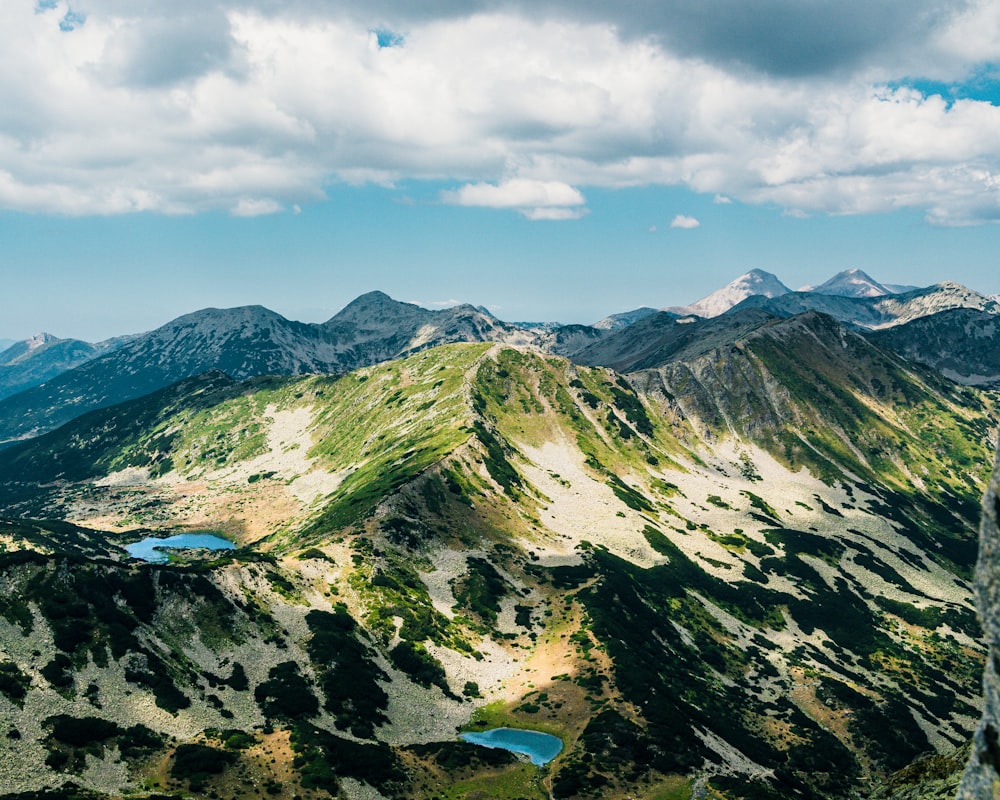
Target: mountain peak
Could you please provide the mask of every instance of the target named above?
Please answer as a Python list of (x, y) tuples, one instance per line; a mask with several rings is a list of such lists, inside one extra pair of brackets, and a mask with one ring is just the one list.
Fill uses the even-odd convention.
[(850, 297), (877, 297), (894, 294), (892, 290), (872, 278), (862, 270), (855, 268), (838, 273), (821, 285), (807, 290), (814, 293)]
[(686, 307), (667, 309), (685, 314), (694, 314), (704, 317), (713, 317), (721, 315), (751, 296), (776, 297), (789, 293), (790, 289), (786, 286), (773, 274), (760, 269), (752, 269), (722, 288)]
[(61, 341), (58, 337), (46, 332), (41, 332), (22, 340), (13, 342), (0, 350), (3, 357), (0, 360), (0, 365), (7, 364), (30, 357), (48, 345)]
[(328, 321), (326, 325), (347, 323), (356, 324), (362, 323), (368, 324), (377, 319), (385, 319), (390, 316), (394, 318), (401, 316), (404, 312), (409, 315), (415, 313), (432, 313), (413, 304), (398, 301), (381, 291), (376, 290), (362, 294), (349, 303)]
[(57, 340), (59, 338), (47, 332), (41, 332), (33, 336), (32, 336), (25, 340), (28, 350), (34, 350), (46, 344)]

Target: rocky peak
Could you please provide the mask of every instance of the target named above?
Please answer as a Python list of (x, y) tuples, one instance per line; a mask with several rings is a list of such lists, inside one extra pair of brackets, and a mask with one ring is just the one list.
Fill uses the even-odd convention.
[(51, 334), (42, 332), (23, 340), (14, 342), (0, 352), (0, 365), (9, 364), (29, 356), (45, 346), (61, 340)]
[(359, 296), (349, 303), (325, 324), (333, 326), (343, 324), (369, 324), (374, 321), (422, 313), (427, 314), (432, 313), (416, 305), (395, 300), (383, 292), (379, 291), (372, 291)]
[(855, 268), (840, 272), (821, 285), (808, 290), (815, 293), (831, 295), (855, 297), (878, 297), (894, 293), (890, 289), (872, 278), (863, 271)]
[(757, 296), (771, 298), (786, 294), (790, 291), (774, 274), (758, 269), (753, 269), (717, 291), (686, 307), (667, 310), (685, 314), (693, 314), (704, 317), (714, 317), (723, 314), (748, 298)]

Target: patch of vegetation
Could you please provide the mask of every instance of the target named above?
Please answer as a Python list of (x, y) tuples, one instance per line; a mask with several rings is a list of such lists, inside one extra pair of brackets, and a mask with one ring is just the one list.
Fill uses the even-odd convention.
[(421, 644), (407, 641), (402, 641), (389, 652), (389, 657), (393, 664), (417, 683), (426, 687), (433, 685), (438, 686), (445, 695), (454, 699), (459, 699), (451, 690), (444, 670), (440, 663)]
[(940, 626), (943, 622), (944, 612), (939, 608), (935, 607), (919, 608), (910, 603), (895, 600), (882, 596), (876, 596), (874, 599), (877, 605), (887, 612), (899, 617), (906, 623), (933, 630)]
[(405, 749), (422, 758), (432, 758), (438, 766), (450, 773), (464, 769), (485, 767), (494, 769), (509, 766), (517, 763), (519, 758), (513, 753), (497, 748), (488, 748), (462, 741), (449, 741), (410, 745)]
[(13, 661), (0, 661), (0, 693), (16, 704), (21, 705), (31, 685), (31, 679)]
[(330, 612), (311, 610), (305, 618), (312, 635), (306, 643), (306, 648), (318, 676), (319, 685), (325, 697), (324, 708), (334, 715), (338, 728), (348, 729), (358, 738), (373, 738), (375, 726), (385, 723), (387, 719), (384, 713), (388, 706), (388, 696), (379, 684), (380, 680), (388, 680), (386, 674), (375, 664), (373, 651), (360, 640), (365, 635), (344, 606), (339, 605)]
[(471, 611), (491, 625), (495, 625), (500, 609), (500, 600), (508, 594), (512, 588), (488, 560), (477, 557), (472, 557), (467, 560), (468, 570), (466, 574), (454, 582), (453, 593), (460, 606)]
[(326, 561), (332, 564), (336, 564), (333, 559), (321, 550), (315, 547), (310, 547), (298, 554), (297, 558), (300, 560), (321, 560)]
[(305, 789), (321, 789), (335, 796), (339, 785), (337, 778), (349, 777), (365, 782), (378, 789), (382, 794), (392, 797), (403, 797), (408, 784), (407, 777), (397, 757), (389, 746), (382, 743), (363, 744), (343, 739), (309, 724), (300, 722), (292, 729), (291, 744), (295, 755), (293, 766), (299, 771), (301, 784)]
[(163, 737), (140, 723), (123, 729), (115, 722), (95, 717), (79, 717), (62, 714), (45, 718), (42, 726), (51, 731), (44, 743), (50, 752), (45, 762), (54, 768), (66, 771), (79, 771), (84, 768), (86, 755), (101, 756), (106, 746), (117, 745), (121, 756), (126, 759), (144, 758), (159, 749), (163, 743)]
[(222, 773), (237, 760), (236, 754), (198, 743), (186, 743), (178, 746), (174, 753), (169, 775), (175, 779), (188, 782), (189, 788), (195, 792), (200, 792), (211, 777)]
[(756, 508), (764, 515), (774, 521), (780, 520), (778, 513), (762, 498), (758, 494), (744, 490), (740, 493), (747, 497), (750, 502), (752, 508)]
[(655, 513), (655, 508), (649, 500), (643, 495), (627, 484), (615, 475), (609, 474), (607, 482), (609, 486), (617, 497), (621, 501), (634, 510), (647, 513)]
[(519, 474), (510, 463), (507, 456), (507, 452), (498, 437), (477, 420), (473, 425), (474, 430), (479, 440), (483, 445), (486, 451), (484, 463), (490, 475), (503, 489), (505, 493), (514, 498), (518, 497), (518, 490), (523, 487), (523, 482)]
[(832, 537), (819, 535), (809, 532), (785, 528), (763, 529), (764, 539), (770, 544), (782, 547), (786, 559), (791, 559), (803, 554), (815, 557), (834, 567), (838, 564), (846, 551), (846, 546), (840, 541)]
[(623, 378), (618, 378), (615, 384), (611, 385), (610, 389), (613, 396), (613, 403), (616, 408), (623, 412), (634, 428), (644, 435), (650, 437), (654, 436), (654, 428), (645, 408), (632, 388)]
[(254, 693), (255, 698), (265, 716), (270, 719), (281, 719), (290, 721), (315, 716), (319, 710), (319, 704), (308, 682), (301, 674), (298, 664), (293, 661), (285, 661), (271, 668), (268, 674), (268, 679), (257, 686)]
[(162, 659), (150, 652), (144, 652), (146, 669), (125, 669), (125, 680), (148, 687), (154, 694), (156, 705), (171, 713), (175, 713), (190, 706), (192, 700), (177, 687), (169, 669)]

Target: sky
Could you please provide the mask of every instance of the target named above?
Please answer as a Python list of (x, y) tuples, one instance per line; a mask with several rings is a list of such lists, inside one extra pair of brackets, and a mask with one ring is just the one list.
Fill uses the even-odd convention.
[(42, 331), (91, 341), (147, 330), (198, 308), (259, 304), (302, 321), (324, 321), (359, 294), (376, 289), (433, 308), (469, 301), (511, 321), (592, 322), (615, 311), (690, 303), (754, 267), (774, 273), (793, 289), (857, 267), (885, 283), (924, 285), (952, 279), (990, 295), (1000, 288), (1000, 0), (622, 0), (613, 4), (594, 0), (171, 0), (2, 0), (0, 39), (0, 338), (18, 339)]

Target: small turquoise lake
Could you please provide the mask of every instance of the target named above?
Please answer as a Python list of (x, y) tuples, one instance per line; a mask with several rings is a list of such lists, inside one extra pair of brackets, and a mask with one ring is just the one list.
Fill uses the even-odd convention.
[(469, 732), (460, 734), (461, 738), (468, 742), (486, 747), (502, 749), (528, 756), (532, 763), (541, 766), (555, 758), (562, 749), (563, 743), (558, 737), (535, 731), (506, 728), (497, 728), (488, 731), (480, 732)]
[(132, 557), (152, 563), (165, 563), (169, 560), (165, 548), (198, 548), (212, 550), (222, 550), (235, 549), (235, 544), (218, 536), (205, 533), (185, 533), (163, 538), (148, 537), (138, 542), (126, 545), (124, 548)]

